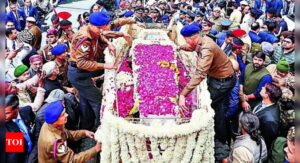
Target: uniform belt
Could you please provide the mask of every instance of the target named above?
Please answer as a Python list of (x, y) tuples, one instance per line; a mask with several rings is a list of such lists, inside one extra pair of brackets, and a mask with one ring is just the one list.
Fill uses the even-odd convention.
[(213, 76), (213, 80), (214, 79), (221, 82), (225, 82), (231, 80), (234, 76), (235, 74), (232, 75), (225, 78), (214, 78)]

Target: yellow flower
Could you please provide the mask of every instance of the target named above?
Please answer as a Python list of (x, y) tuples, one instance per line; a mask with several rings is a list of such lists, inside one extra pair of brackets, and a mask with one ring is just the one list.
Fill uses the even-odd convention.
[(136, 113), (137, 111), (138, 113), (139, 100), (138, 100), (136, 101), (135, 102), (135, 103), (132, 109), (130, 110), (129, 115), (132, 115)]
[(169, 97), (170, 101), (174, 103), (178, 102), (177, 101), (176, 97)]

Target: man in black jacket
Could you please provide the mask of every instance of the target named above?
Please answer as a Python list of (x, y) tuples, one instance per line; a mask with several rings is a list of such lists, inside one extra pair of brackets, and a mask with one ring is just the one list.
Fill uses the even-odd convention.
[(12, 94), (10, 94), (5, 97), (5, 128), (6, 132), (23, 132), (24, 134), (24, 152), (14, 153), (6, 153), (5, 160), (5, 162), (16, 162), (21, 163), (26, 162), (26, 159), (27, 155), (31, 152), (32, 146), (32, 140), (31, 127), (34, 120), (34, 114), (32, 111), (31, 107), (27, 106), (20, 108), (19, 107), (19, 100), (17, 96)]
[(279, 133), (279, 127), (280, 119), (279, 108), (277, 102), (277, 101), (281, 98), (282, 94), (281, 88), (273, 84), (266, 84), (262, 89), (260, 93), (262, 97), (262, 102), (257, 105), (253, 110), (253, 114), (254, 113), (258, 116), (260, 123), (260, 128), (261, 134), (263, 137), (266, 143), (267, 148), (269, 151), (272, 143), (277, 137)]

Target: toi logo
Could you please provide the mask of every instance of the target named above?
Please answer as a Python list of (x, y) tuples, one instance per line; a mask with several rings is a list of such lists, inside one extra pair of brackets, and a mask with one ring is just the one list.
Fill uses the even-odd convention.
[(6, 135), (6, 152), (24, 152), (24, 136), (22, 132), (7, 132)]

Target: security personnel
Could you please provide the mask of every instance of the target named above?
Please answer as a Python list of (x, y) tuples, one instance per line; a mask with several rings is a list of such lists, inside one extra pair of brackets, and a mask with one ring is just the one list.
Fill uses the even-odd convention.
[(217, 44), (221, 47), (224, 42), (227, 35), (227, 33), (229, 29), (229, 28), (232, 23), (229, 19), (224, 19), (221, 21), (222, 31), (216, 35), (217, 40)]
[(135, 21), (137, 22), (144, 23), (145, 21), (143, 17), (143, 14), (144, 10), (141, 6), (141, 8), (136, 8), (135, 11)]
[(67, 119), (68, 115), (65, 110), (62, 101), (56, 101), (49, 104), (45, 109), (44, 118), (45, 116), (45, 122), (42, 127), (40, 133), (38, 141), (38, 161), (41, 163), (72, 162), (77, 163), (85, 162), (89, 160), (93, 157), (99, 152), (101, 151), (101, 145), (102, 144), (98, 143), (93, 147), (85, 151), (78, 153), (74, 153), (74, 151), (67, 146), (67, 141), (76, 141), (87, 137), (92, 138), (94, 137), (94, 133), (86, 130), (70, 131), (65, 128), (65, 124), (67, 123)]
[(200, 33), (200, 34), (202, 37), (206, 35), (207, 36), (214, 40), (215, 41), (216, 41), (216, 37), (212, 30), (212, 26), (215, 24), (207, 19), (205, 19), (201, 24), (201, 25), (203, 29)]
[(221, 21), (224, 19), (221, 15), (221, 8), (219, 7), (215, 7), (213, 11), (212, 17), (209, 19), (210, 21), (215, 23), (212, 28), (218, 31), (219, 32), (221, 32), (222, 28), (221, 30)]
[(150, 12), (150, 18), (144, 21), (147, 23), (161, 23), (161, 21), (159, 17), (159, 13), (158, 9), (152, 9)]
[(68, 86), (67, 72), (68, 62), (67, 63), (68, 57), (68, 47), (64, 44), (59, 44), (52, 48), (51, 52), (54, 57), (55, 55), (55, 60), (54, 60), (59, 69), (59, 72), (58, 77), (61, 82), (63, 86)]
[(57, 45), (58, 41), (58, 33), (56, 29), (49, 29), (47, 32), (46, 38), (47, 37), (46, 45), (43, 46), (38, 52), (39, 54), (43, 56), (45, 62), (46, 61), (53, 61), (55, 57), (51, 54), (51, 51), (53, 47)]
[[(179, 47), (179, 50), (196, 51), (199, 57), (196, 71), (186, 86), (181, 93), (179, 97), (179, 106), (181, 109), (180, 111), (188, 110), (185, 104), (185, 97), (195, 88), (208, 76), (208, 89), (210, 93), (212, 101), (211, 105), (215, 112), (214, 123), (215, 121), (215, 140), (219, 143), (215, 143), (215, 148), (223, 147), (226, 143), (226, 138), (229, 136), (228, 127), (226, 124), (225, 112), (228, 110), (229, 104), (228, 102), (230, 93), (236, 82), (236, 76), (232, 67), (232, 63), (226, 55), (210, 37), (204, 36), (205, 37), (200, 36), (200, 28), (193, 25), (189, 25), (182, 28), (181, 33), (184, 38), (188, 44), (184, 46)], [(217, 162), (224, 158), (216, 158)], [(216, 151), (215, 156), (220, 155)]]
[[(68, 69), (68, 78), (71, 83), (79, 92), (80, 99), (80, 103), (81, 115), (80, 113), (81, 120), (80, 127), (85, 129), (94, 130), (99, 126), (100, 122), (100, 106), (102, 97), (99, 89), (94, 86), (92, 79), (92, 72), (99, 70), (108, 69), (114, 69), (114, 64), (110, 63), (100, 63), (101, 60), (104, 60), (104, 56), (103, 52), (106, 47), (115, 55), (115, 47), (107, 39), (104, 35), (105, 30), (110, 29), (110, 18), (104, 13), (100, 12), (96, 12), (91, 14), (89, 19), (90, 21), (88, 25), (83, 27), (75, 33), (71, 46), (71, 52)], [(112, 31), (108, 31), (109, 33), (114, 34), (118, 37), (122, 37), (122, 36), (126, 39), (127, 36), (120, 32), (116, 34)], [(93, 115), (90, 115), (91, 110), (88, 109), (92, 108)], [(94, 123), (90, 119), (95, 119)]]
[(188, 24), (192, 24), (200, 26), (201, 25), (196, 22), (194, 22), (196, 15), (196, 14), (190, 11), (187, 12), (186, 20)]

